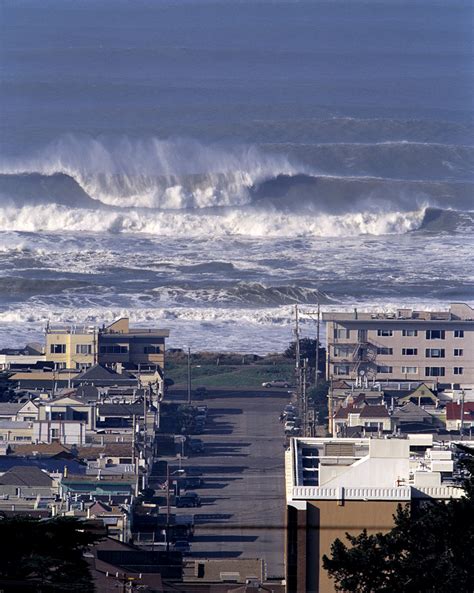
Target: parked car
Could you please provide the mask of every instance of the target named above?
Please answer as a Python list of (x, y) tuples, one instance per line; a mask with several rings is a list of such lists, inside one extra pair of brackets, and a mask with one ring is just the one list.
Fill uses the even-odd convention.
[(186, 492), (185, 494), (177, 497), (176, 502), (176, 507), (180, 508), (189, 507), (187, 508), (197, 507), (201, 507), (201, 500), (198, 494), (194, 492)]
[(174, 543), (173, 547), (174, 551), (180, 552), (184, 554), (190, 552), (191, 548), (189, 542), (185, 540), (178, 540)]
[(189, 439), (188, 444), (189, 451), (196, 454), (205, 452), (204, 451), (204, 445), (201, 439)]
[(262, 387), (269, 388), (289, 388), (291, 384), (286, 381), (278, 380), (274, 380), (272, 381), (264, 382), (262, 383)]

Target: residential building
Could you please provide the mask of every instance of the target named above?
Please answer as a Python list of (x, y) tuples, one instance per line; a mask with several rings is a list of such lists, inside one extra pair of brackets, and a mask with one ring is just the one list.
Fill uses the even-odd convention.
[(56, 369), (82, 369), (87, 368), (97, 363), (98, 343), (98, 329), (94, 326), (77, 325), (63, 326), (53, 326), (48, 324), (46, 331), (46, 359), (54, 363)]
[(39, 407), (39, 420), (52, 422), (61, 421), (72, 421), (84, 423), (84, 429), (90, 431), (94, 430), (96, 418), (95, 404), (89, 404), (78, 398), (71, 396), (66, 396), (44, 401)]
[(358, 380), (362, 382), (405, 381), (422, 381), (434, 385), (452, 384), (467, 385), (474, 384), (474, 309), (464, 303), (453, 303), (447, 311), (417, 311), (409, 309), (400, 309), (394, 313), (384, 313), (342, 312), (323, 313), (323, 319), (327, 325), (327, 375), (330, 380)]
[(98, 363), (107, 366), (121, 365), (131, 368), (136, 368), (142, 365), (155, 367), (164, 368), (165, 346), (165, 340), (169, 335), (169, 330), (154, 328), (142, 328), (130, 327), (129, 318), (121, 318), (110, 325), (99, 328), (92, 326), (48, 326), (46, 330), (46, 359), (54, 363), (56, 368), (63, 368), (84, 370)]
[(59, 490), (57, 484), (46, 472), (35, 466), (15, 466), (10, 469), (0, 476), (0, 495), (11, 504), (27, 505), (28, 501), (36, 502), (40, 498), (52, 500)]
[(471, 431), (474, 427), (474, 402), (456, 403), (453, 402), (446, 405), (446, 429), (449, 431), (455, 431), (459, 432), (461, 429), (461, 417), (464, 431)]
[(28, 351), (24, 352), (25, 351), (11, 351), (5, 350), (0, 353), (0, 371), (7, 370), (11, 368), (26, 367), (34, 367), (37, 363), (46, 361), (46, 357), (43, 353), (33, 354), (29, 354)]
[(390, 432), (392, 428), (391, 418), (388, 410), (385, 405), (369, 405), (364, 401), (361, 405), (350, 404), (345, 407), (341, 406), (336, 412), (334, 416), (334, 422), (337, 433), (344, 433), (344, 429), (348, 427), (361, 427), (370, 432)]
[(13, 420), (0, 420), (0, 443), (8, 445), (14, 443), (29, 443), (33, 441), (33, 423), (31, 422)]
[(463, 496), (463, 491), (453, 480), (456, 460), (454, 451), (433, 442), (432, 435), (410, 435), (410, 438), (335, 439), (293, 438), (285, 455), (286, 502), (287, 519), (285, 560), (287, 593), (335, 593), (335, 585), (321, 565), (323, 555), (330, 555), (331, 545), (337, 537), (344, 541), (346, 531), (356, 535), (366, 528), (369, 534), (387, 531), (393, 527), (393, 517), (398, 505), (414, 505), (431, 498), (446, 500)]
[(84, 421), (66, 420), (59, 419), (57, 420), (40, 420), (32, 423), (33, 426), (32, 441), (36, 443), (49, 443), (58, 442), (67, 445), (83, 445), (86, 441), (86, 433), (87, 429)]
[(429, 432), (434, 430), (438, 423), (436, 416), (411, 401), (407, 401), (404, 405), (397, 407), (393, 413), (392, 417), (394, 425), (397, 429), (403, 432), (407, 431), (408, 426), (413, 433), (415, 428), (421, 431)]

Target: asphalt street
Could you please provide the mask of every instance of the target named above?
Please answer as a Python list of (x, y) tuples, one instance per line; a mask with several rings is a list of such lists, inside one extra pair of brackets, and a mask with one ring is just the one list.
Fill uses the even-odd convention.
[[(191, 456), (183, 463), (183, 467), (190, 466), (201, 469), (204, 486), (197, 491), (202, 498), (202, 507), (193, 509), (197, 526), (191, 547), (191, 556), (204, 558), (257, 557), (266, 559), (268, 577), (283, 577), (284, 513), (284, 440), (283, 427), (279, 420), (279, 414), (289, 399), (287, 390), (275, 390), (210, 392), (204, 400), (196, 403), (207, 404), (209, 408), (207, 425), (204, 434), (197, 436), (204, 442), (205, 450), (203, 454)], [(191, 509), (177, 509), (178, 513), (190, 513)], [(178, 392), (173, 395), (173, 399), (185, 394)]]

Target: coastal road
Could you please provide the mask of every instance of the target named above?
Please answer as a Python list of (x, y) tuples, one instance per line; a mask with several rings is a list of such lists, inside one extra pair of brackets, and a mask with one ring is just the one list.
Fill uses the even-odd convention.
[[(208, 420), (204, 434), (198, 436), (204, 441), (205, 450), (203, 454), (190, 457), (183, 465), (200, 468), (205, 485), (198, 490), (203, 504), (199, 509), (194, 509), (197, 523), (192, 544), (192, 556), (204, 558), (258, 557), (266, 559), (268, 577), (283, 577), (284, 515), (284, 442), (283, 427), (279, 420), (279, 414), (290, 398), (286, 390), (259, 390), (237, 391), (211, 391), (203, 401), (209, 407)], [(185, 397), (183, 392), (175, 392), (172, 397)], [(190, 509), (178, 509), (178, 512), (190, 513)]]

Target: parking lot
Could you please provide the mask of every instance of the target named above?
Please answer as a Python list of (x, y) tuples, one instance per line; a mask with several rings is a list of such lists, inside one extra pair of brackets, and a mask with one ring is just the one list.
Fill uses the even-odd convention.
[[(208, 405), (208, 417), (204, 433), (198, 436), (204, 443), (204, 453), (189, 456), (183, 463), (183, 467), (190, 466), (200, 469), (204, 483), (198, 490), (203, 505), (195, 509), (177, 509), (177, 513), (194, 513), (196, 523), (195, 534), (191, 544), (191, 556), (208, 558), (245, 557), (262, 557), (267, 561), (268, 577), (283, 577), (284, 507), (284, 440), (283, 427), (279, 420), (280, 412), (290, 397), (285, 389), (256, 391), (211, 391), (201, 403)], [(178, 392), (171, 395), (174, 400), (185, 395)]]

